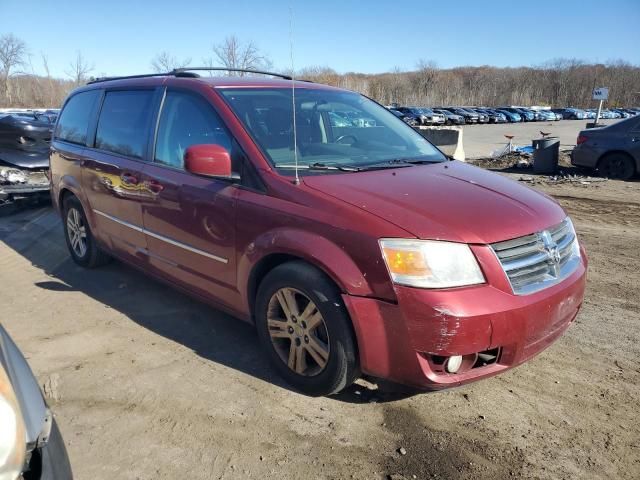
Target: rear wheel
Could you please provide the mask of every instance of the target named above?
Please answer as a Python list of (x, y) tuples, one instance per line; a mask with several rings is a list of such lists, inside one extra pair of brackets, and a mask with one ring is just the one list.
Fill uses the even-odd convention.
[(93, 268), (105, 264), (111, 259), (106, 253), (99, 248), (92, 233), (82, 206), (79, 200), (72, 195), (65, 198), (63, 206), (64, 228), (66, 242), (71, 256), (75, 263), (87, 268)]
[(335, 393), (349, 385), (357, 378), (358, 370), (355, 342), (349, 318), (338, 289), (324, 273), (301, 261), (295, 261), (278, 266), (267, 275), (260, 285), (257, 296), (255, 313), (257, 330), (262, 344), (275, 367), (284, 379), (297, 389), (311, 396), (320, 396)]
[(598, 171), (600, 176), (612, 179), (627, 180), (631, 178), (635, 173), (635, 166), (632, 158), (624, 153), (613, 153), (607, 155), (601, 159), (598, 165)]

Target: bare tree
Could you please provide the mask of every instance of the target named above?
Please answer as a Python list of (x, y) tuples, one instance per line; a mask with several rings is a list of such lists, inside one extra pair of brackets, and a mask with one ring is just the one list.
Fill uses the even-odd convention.
[(154, 72), (160, 73), (164, 72), (168, 72), (175, 69), (187, 67), (191, 62), (191, 58), (185, 58), (180, 61), (178, 58), (170, 54), (166, 51), (162, 51), (155, 56), (151, 61), (151, 67)]
[(24, 66), (27, 53), (26, 43), (12, 34), (6, 34), (0, 37), (0, 78), (2, 81), (2, 94), (7, 100), (8, 104), (12, 103), (9, 79), (15, 69), (19, 67)]
[(77, 51), (75, 60), (69, 64), (69, 69), (65, 72), (74, 82), (77, 87), (88, 80), (88, 74), (95, 69), (94, 64), (89, 64), (85, 58), (82, 55), (80, 51)]
[[(214, 58), (204, 60), (210, 65), (218, 65), (227, 68), (232, 69), (251, 70), (268, 69), (272, 67), (272, 63), (268, 56), (261, 51), (254, 42), (243, 43), (235, 36), (229, 36), (222, 43), (213, 46)], [(240, 76), (245, 75), (241, 71)]]
[(53, 79), (51, 75), (47, 56), (41, 52), (41, 55), (43, 66), (44, 71), (46, 75), (46, 88), (42, 88), (46, 91), (46, 95), (45, 104), (49, 106), (57, 105), (55, 92), (56, 88), (56, 83)]

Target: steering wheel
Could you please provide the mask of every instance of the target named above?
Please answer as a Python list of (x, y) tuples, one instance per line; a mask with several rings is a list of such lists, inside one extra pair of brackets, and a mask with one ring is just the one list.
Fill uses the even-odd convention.
[(347, 135), (342, 135), (338, 137), (335, 139), (335, 143), (339, 143), (343, 140), (347, 138), (349, 138), (353, 139), (353, 142), (350, 144), (352, 145), (357, 143), (358, 141), (357, 137), (355, 135), (349, 134), (345, 134)]

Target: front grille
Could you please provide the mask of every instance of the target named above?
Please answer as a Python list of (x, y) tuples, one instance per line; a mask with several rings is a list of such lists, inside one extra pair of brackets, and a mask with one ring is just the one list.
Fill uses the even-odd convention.
[(492, 244), (491, 247), (499, 260), (511, 284), (514, 293), (518, 295), (530, 294), (549, 287), (560, 282), (576, 270), (580, 262), (580, 253), (574, 228), (568, 217), (562, 223), (546, 230), (522, 237)]

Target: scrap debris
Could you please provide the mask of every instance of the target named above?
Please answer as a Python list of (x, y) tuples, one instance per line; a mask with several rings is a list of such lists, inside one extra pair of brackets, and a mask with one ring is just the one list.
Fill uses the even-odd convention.
[(532, 184), (568, 184), (581, 185), (587, 187), (595, 183), (607, 182), (608, 178), (595, 177), (573, 174), (560, 170), (557, 174), (545, 176), (534, 176), (528, 175), (519, 177), (518, 180)]
[[(558, 165), (558, 172), (551, 175), (521, 175), (518, 180), (532, 185), (539, 184), (556, 185), (565, 184), (569, 184), (586, 187), (593, 186), (598, 183), (607, 182), (607, 178), (595, 177), (575, 173), (578, 169), (571, 164), (570, 155), (570, 150), (560, 151)], [(526, 170), (533, 167), (533, 156), (528, 149), (515, 147), (518, 149), (498, 157), (492, 157), (473, 159), (467, 161), (476, 166), (487, 169), (504, 171), (516, 173), (516, 171)]]

